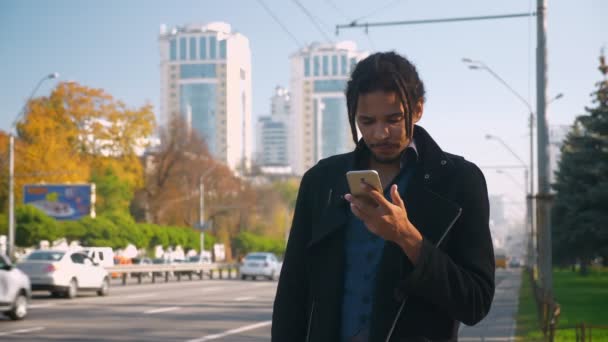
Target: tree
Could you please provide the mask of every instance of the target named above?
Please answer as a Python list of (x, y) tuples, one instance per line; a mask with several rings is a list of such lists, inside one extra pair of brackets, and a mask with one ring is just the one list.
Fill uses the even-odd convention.
[[(143, 185), (143, 177), (142, 168), (135, 152), (147, 144), (147, 137), (153, 132), (155, 121), (151, 105), (147, 104), (133, 110), (100, 89), (95, 89), (80, 85), (74, 82), (64, 82), (58, 84), (48, 97), (37, 97), (28, 102), (26, 111), (16, 127), (17, 135), (15, 150), (15, 196), (18, 204), (21, 200), (23, 185), (42, 182), (51, 183), (83, 183), (89, 181), (92, 170), (104, 170), (109, 166), (116, 172), (119, 178), (126, 181), (132, 190)], [(8, 140), (4, 133), (0, 138), (0, 159), (6, 165)], [(0, 193), (0, 200), (7, 197), (4, 193)], [(6, 175), (2, 174), (1, 183), (5, 182)]]
[(586, 107), (586, 114), (577, 117), (563, 145), (556, 182), (553, 186), (557, 193), (552, 213), (554, 253), (557, 262), (572, 262), (578, 258), (581, 262), (581, 272), (586, 273), (586, 267), (592, 258), (607, 253), (606, 248), (608, 244), (608, 79), (608, 66), (602, 53), (599, 69), (604, 79), (596, 84), (597, 90), (592, 93), (594, 107)]
[(128, 182), (119, 178), (116, 173), (111, 167), (108, 167), (104, 170), (94, 170), (91, 178), (91, 182), (96, 184), (96, 203), (95, 205), (97, 214), (101, 214), (113, 212), (119, 212), (117, 211), (128, 213), (130, 203), (133, 198), (133, 189), (129, 186)]

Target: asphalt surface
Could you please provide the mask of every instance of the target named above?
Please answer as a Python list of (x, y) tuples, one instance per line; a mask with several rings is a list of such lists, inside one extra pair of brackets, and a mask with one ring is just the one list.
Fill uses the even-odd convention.
[[(243, 342), (247, 341), (269, 341), (272, 304), (276, 288), (276, 281), (206, 280), (199, 280), (151, 284), (148, 280), (141, 285), (134, 284), (134, 280), (130, 280), (128, 286), (120, 286), (118, 280), (114, 280), (109, 297), (98, 297), (94, 292), (81, 294), (74, 300), (50, 298), (45, 292), (35, 292), (30, 307), (29, 316), (23, 321), (15, 322), (0, 317), (0, 341), (178, 341), (182, 342), (227, 341)], [(517, 296), (520, 278), (520, 270), (497, 270), (497, 288), (493, 306), (489, 316), (475, 327), (461, 327), (459, 341), (511, 341), (514, 328), (514, 318), (517, 308)]]
[(198, 280), (167, 283), (112, 287), (109, 297), (99, 297), (94, 293), (83, 293), (73, 300), (51, 298), (45, 293), (36, 293), (30, 307), (29, 315), (24, 321), (14, 322), (3, 319), (0, 323), (0, 340), (5, 341), (199, 341), (269, 341), (272, 304), (276, 288), (276, 281)]

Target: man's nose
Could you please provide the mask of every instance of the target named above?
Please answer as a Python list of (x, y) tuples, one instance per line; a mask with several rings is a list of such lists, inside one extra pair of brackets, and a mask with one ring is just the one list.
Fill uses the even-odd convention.
[(388, 126), (383, 124), (380, 124), (376, 126), (374, 130), (374, 138), (379, 140), (387, 138), (389, 135), (389, 128)]

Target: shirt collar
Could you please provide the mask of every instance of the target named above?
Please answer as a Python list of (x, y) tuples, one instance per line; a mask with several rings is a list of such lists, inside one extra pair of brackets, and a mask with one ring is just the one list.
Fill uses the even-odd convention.
[(400, 169), (407, 165), (407, 163), (412, 162), (413, 160), (414, 164), (418, 161), (419, 155), (415, 140), (414, 141), (413, 137), (409, 144), (404, 150), (401, 155), (400, 165)]

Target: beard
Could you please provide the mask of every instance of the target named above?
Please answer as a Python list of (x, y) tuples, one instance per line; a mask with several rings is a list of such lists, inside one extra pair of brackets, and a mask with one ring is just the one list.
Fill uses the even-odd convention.
[(401, 153), (393, 157), (381, 157), (372, 152), (371, 155), (374, 161), (380, 164), (393, 164), (398, 162), (401, 158)]

